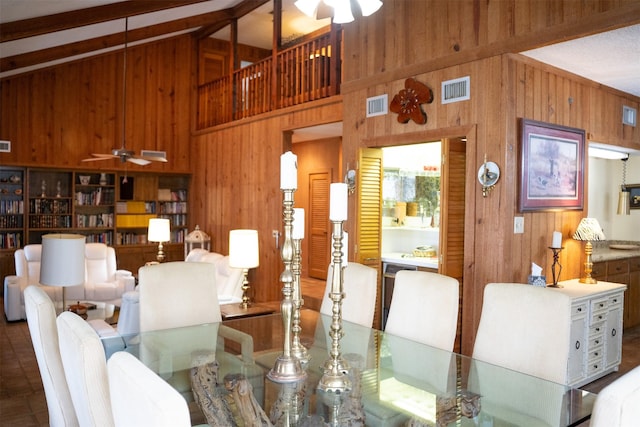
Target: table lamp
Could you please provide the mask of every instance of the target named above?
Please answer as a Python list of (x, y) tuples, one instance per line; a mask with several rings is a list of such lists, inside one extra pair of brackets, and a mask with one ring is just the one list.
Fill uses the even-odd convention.
[(157, 261), (161, 263), (165, 260), (165, 255), (163, 249), (163, 242), (168, 242), (170, 239), (170, 223), (169, 219), (161, 218), (153, 218), (149, 220), (148, 233), (148, 241), (158, 243), (158, 252), (156, 257)]
[(596, 218), (583, 218), (573, 236), (573, 239), (581, 241), (586, 241), (585, 250), (586, 257), (585, 266), (585, 276), (579, 279), (579, 283), (592, 284), (596, 284), (597, 280), (591, 277), (591, 274), (593, 265), (591, 260), (592, 248), (592, 241), (596, 241), (605, 240), (605, 236)]
[(81, 285), (85, 282), (85, 236), (73, 234), (47, 234), (42, 237), (42, 248), (40, 270), (40, 283), (44, 285), (62, 287), (62, 302), (63, 306), (62, 311), (66, 311), (65, 287)]
[(241, 308), (245, 309), (250, 306), (250, 300), (248, 294), (249, 286), (248, 277), (248, 269), (258, 267), (259, 265), (259, 254), (258, 231), (249, 229), (238, 229), (230, 231), (229, 238), (229, 265), (233, 268), (241, 268), (243, 271), (243, 283), (242, 287), (243, 291)]

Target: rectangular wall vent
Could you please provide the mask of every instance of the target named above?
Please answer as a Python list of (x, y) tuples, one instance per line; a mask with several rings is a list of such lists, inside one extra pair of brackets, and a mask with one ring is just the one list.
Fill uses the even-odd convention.
[(7, 140), (0, 140), (0, 152), (7, 152), (7, 153), (11, 152), (11, 142)]
[(635, 127), (636, 126), (637, 118), (637, 110), (634, 108), (626, 106), (623, 106), (622, 123), (628, 125)]
[(154, 157), (165, 158), (166, 160), (166, 151), (161, 151), (145, 150), (141, 150), (141, 156), (144, 157)]
[(366, 103), (366, 117), (372, 117), (377, 116), (384, 115), (388, 113), (388, 94), (381, 95), (367, 98)]
[(441, 93), (441, 100), (442, 104), (446, 104), (470, 99), (470, 75), (465, 77), (442, 82)]

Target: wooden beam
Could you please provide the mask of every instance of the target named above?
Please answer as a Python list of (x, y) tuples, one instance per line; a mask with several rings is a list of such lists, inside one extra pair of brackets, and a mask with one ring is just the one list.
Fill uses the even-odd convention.
[(208, 0), (130, 0), (88, 8), (5, 23), (0, 26), (0, 43), (69, 29), (147, 13), (203, 2)]
[[(85, 54), (98, 50), (110, 48), (124, 44), (124, 32), (100, 37), (50, 48), (4, 58), (0, 58), (0, 73), (78, 55)], [(229, 21), (231, 10), (227, 9), (158, 24), (129, 31), (127, 37), (129, 43), (195, 28), (222, 20)]]
[(194, 39), (199, 40), (208, 37), (230, 24), (231, 19), (238, 19), (246, 15), (269, 1), (270, 0), (245, 0), (229, 10), (232, 16), (232, 18), (228, 21), (219, 21), (207, 26), (203, 26), (201, 29), (194, 33)]

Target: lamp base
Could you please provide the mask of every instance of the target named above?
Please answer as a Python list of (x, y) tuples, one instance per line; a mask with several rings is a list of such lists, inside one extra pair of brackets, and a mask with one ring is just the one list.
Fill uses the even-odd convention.
[(597, 284), (597, 280), (590, 276), (586, 277), (583, 277), (579, 279), (579, 283), (590, 284)]

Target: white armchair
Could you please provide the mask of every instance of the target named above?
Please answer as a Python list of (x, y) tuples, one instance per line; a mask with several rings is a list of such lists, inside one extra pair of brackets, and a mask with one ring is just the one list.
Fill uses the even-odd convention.
[[(119, 305), (123, 293), (134, 290), (135, 284), (135, 279), (129, 270), (117, 270), (115, 251), (113, 248), (101, 243), (87, 243), (85, 250), (85, 257), (86, 273), (84, 285), (73, 286), (65, 288), (65, 296), (67, 301), (88, 300), (98, 302), (107, 302)], [(54, 302), (62, 302), (62, 287), (45, 286), (40, 284), (41, 244), (31, 244), (15, 251), (14, 255), (16, 271), (16, 275), (6, 276), (4, 283), (4, 309), (8, 321), (13, 321), (26, 319), (24, 300), (24, 289), (30, 285), (41, 287)]]

